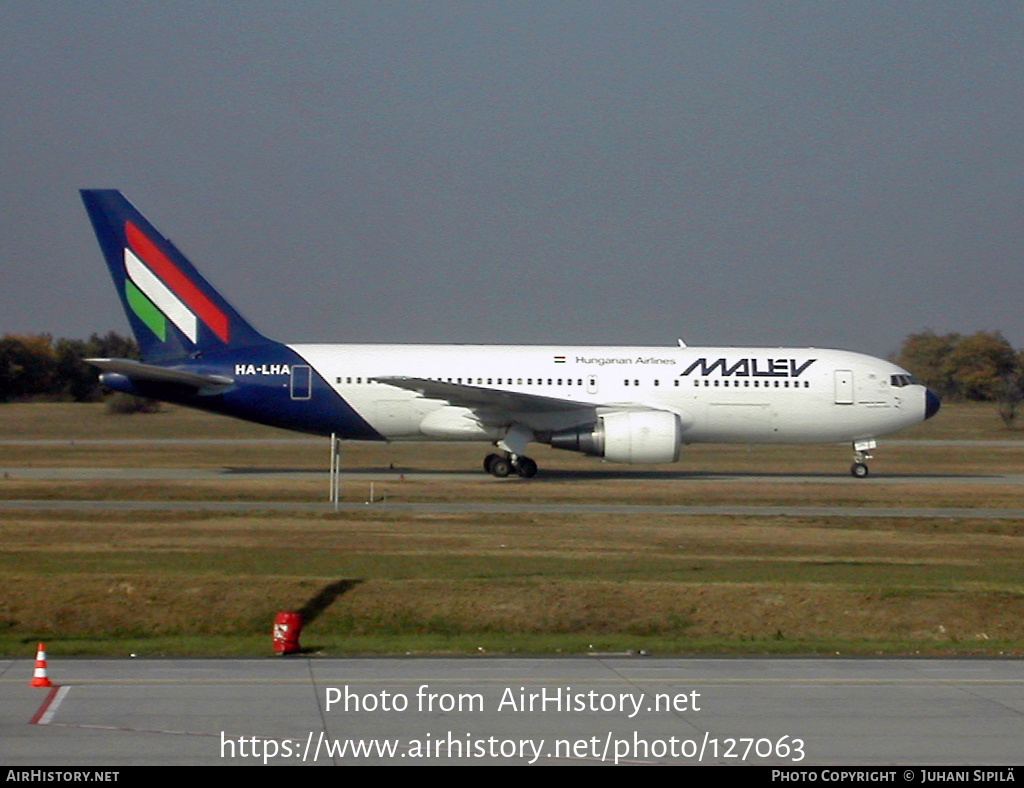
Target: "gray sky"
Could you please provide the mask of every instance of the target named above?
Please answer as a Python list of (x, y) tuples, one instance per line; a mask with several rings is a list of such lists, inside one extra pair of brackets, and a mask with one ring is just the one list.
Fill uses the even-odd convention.
[(0, 333), (46, 333), (72, 337), (127, 328), (76, 190), (119, 187), (265, 334), (289, 341), (653, 344), (817, 345), (888, 354), (911, 332), (1001, 330), (1016, 347), (1024, 346), (1024, 216), (1024, 7), (1016, 2), (699, 3), (407, 2), (202, 3), (0, 2), (0, 162)]

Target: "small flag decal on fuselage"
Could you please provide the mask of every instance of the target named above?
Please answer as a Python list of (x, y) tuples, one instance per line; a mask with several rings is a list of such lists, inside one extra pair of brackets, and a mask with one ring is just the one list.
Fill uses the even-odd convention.
[(202, 320), (222, 341), (228, 342), (230, 337), (229, 319), (141, 230), (131, 222), (125, 222), (125, 234), (128, 244), (124, 251), (125, 269), (128, 277), (125, 283), (125, 297), (132, 310), (161, 340), (166, 341), (167, 335), (166, 321), (170, 320), (192, 343), (198, 343), (198, 320)]
[(566, 363), (566, 357), (564, 356), (555, 356), (554, 359), (554, 363), (558, 364), (562, 364)]

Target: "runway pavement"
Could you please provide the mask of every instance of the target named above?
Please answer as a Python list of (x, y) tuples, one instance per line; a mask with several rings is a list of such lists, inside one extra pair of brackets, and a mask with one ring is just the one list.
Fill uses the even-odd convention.
[(1016, 660), (674, 659), (616, 656), (558, 659), (338, 659), (294, 658), (254, 660), (50, 660), (50, 673), (59, 690), (29, 689), (32, 660), (0, 661), (0, 764), (7, 766), (59, 766), (112, 767), (136, 764), (274, 765), (401, 764), (768, 764), (896, 766), (1020, 764), (1024, 731), (1024, 663)]
[[(626, 468), (595, 470), (569, 470), (547, 469), (543, 472), (545, 480), (664, 481), (767, 482), (837, 484), (982, 484), (1024, 485), (1024, 475), (996, 473), (982, 474), (877, 474), (867, 480), (853, 479), (847, 474), (839, 472), (817, 474), (686, 471), (676, 470), (634, 470)], [(158, 468), (96, 467), (24, 467), (0, 466), (0, 476), (6, 479), (74, 481), (174, 481), (259, 480), (276, 479), (292, 481), (322, 480), (327, 478), (328, 472), (299, 469), (235, 468)], [(413, 480), (474, 481), (488, 480), (482, 471), (465, 472), (438, 470), (402, 470), (356, 469), (341, 472), (341, 479), (354, 482)], [(497, 484), (515, 483), (519, 479), (493, 480)]]
[[(1024, 519), (1024, 508), (722, 505), (676, 505), (633, 503), (589, 504), (578, 503), (496, 502), (398, 503), (382, 498), (371, 502), (341, 503), (335, 507), (326, 501), (294, 502), (248, 500), (242, 501), (48, 500), (0, 499), (0, 511), (35, 510), (204, 511), (365, 511), (369, 506), (381, 511), (430, 513), (643, 514), (755, 516), (963, 518), (982, 519)], [(327, 473), (281, 469), (109, 468), (79, 467), (9, 467), (0, 470), (5, 479), (55, 480), (161, 481), (243, 480), (322, 481), (327, 488)], [(859, 481), (844, 475), (820, 474), (687, 473), (678, 471), (628, 471), (599, 473), (602, 478), (662, 480), (666, 478), (727, 483), (797, 484), (802, 483), (853, 485), (878, 484), (883, 485), (954, 484), (1024, 486), (1024, 475), (1008, 474), (968, 475), (889, 475)], [(399, 478), (406, 480), (480, 481), (482, 473), (376, 471), (345, 472), (341, 476), (343, 490), (357, 484), (362, 488), (370, 482), (399, 483)], [(594, 479), (591, 471), (555, 471), (545, 475), (560, 478)], [(518, 480), (492, 480), (496, 484), (529, 483)]]

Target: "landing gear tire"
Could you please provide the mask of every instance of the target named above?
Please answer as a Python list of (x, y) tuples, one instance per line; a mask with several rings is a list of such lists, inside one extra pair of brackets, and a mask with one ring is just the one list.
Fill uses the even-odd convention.
[(866, 464), (859, 462), (854, 462), (850, 469), (851, 475), (857, 478), (866, 478), (869, 474), (869, 469)]
[(495, 478), (505, 478), (509, 476), (513, 469), (510, 460), (496, 454), (490, 463), (489, 471)]
[(527, 457), (519, 457), (518, 460), (516, 469), (520, 477), (525, 478), (531, 478), (535, 477), (538, 471), (538, 467), (535, 461)]
[(514, 459), (500, 454), (492, 453), (485, 457), (483, 465), (486, 472), (497, 478), (505, 478), (513, 474), (517, 475), (523, 478), (533, 478), (539, 472), (536, 462), (529, 457), (518, 456)]

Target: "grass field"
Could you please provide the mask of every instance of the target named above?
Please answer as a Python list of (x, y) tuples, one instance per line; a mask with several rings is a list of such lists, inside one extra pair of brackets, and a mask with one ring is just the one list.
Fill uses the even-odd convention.
[[(269, 513), (256, 503), (248, 513), (0, 511), (0, 653), (25, 657), (40, 638), (57, 654), (269, 654), (272, 617), (280, 610), (303, 610), (307, 621), (303, 645), (327, 653), (570, 653), (639, 650), (661, 653), (1024, 654), (1024, 585), (1021, 580), (1023, 521), (1014, 519), (732, 516), (503, 514), (492, 515), (301, 512)], [(406, 473), (417, 471), (478, 472), (483, 446), (346, 445), (345, 468), (395, 471), (375, 488), (393, 501), (510, 501), (704, 504), (725, 503), (968, 508), (1019, 507), (1024, 486), (991, 482), (992, 474), (1024, 473), (1022, 434), (1006, 431), (992, 406), (946, 406), (938, 418), (880, 446), (868, 481), (847, 478), (849, 447), (687, 447), (679, 465), (663, 468), (617, 467), (568, 453), (537, 451), (543, 474), (533, 481)], [(44, 466), (324, 470), (327, 443), (181, 409), (145, 416), (107, 416), (99, 405), (0, 405), (0, 499), (320, 501), (326, 497), (326, 477), (264, 480), (223, 475), (204, 481), (47, 481), (19, 478), (17, 469)], [(226, 437), (235, 441), (208, 444), (131, 442)], [(369, 483), (346, 483), (346, 498), (365, 501)], [(792, 476), (764, 484), (764, 471)], [(936, 440), (976, 442), (936, 446)]]

